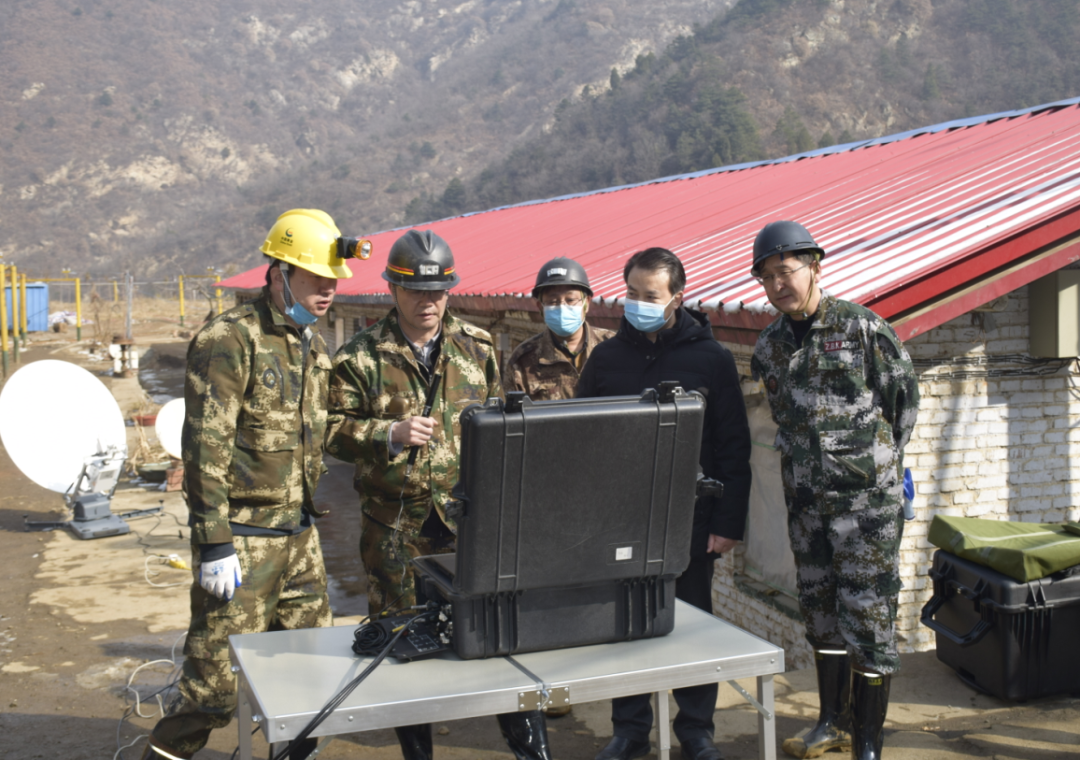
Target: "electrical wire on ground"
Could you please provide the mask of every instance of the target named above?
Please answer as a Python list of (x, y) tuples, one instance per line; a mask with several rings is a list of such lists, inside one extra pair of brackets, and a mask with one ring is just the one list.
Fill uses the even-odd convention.
[[(186, 570), (190, 569), (186, 562), (177, 554), (166, 555), (150, 554), (144, 558), (144, 576), (148, 584), (157, 588), (167, 588), (181, 586), (187, 586), (191, 584), (190, 580), (164, 584), (160, 583), (155, 583), (151, 578), (149, 571), (149, 563), (153, 560), (158, 560), (159, 564), (167, 565), (177, 569)], [(161, 573), (155, 572), (155, 577)]]
[[(184, 632), (174, 642), (170, 651), (170, 659), (161, 659), (150, 661), (139, 666), (133, 671), (126, 684), (125, 690), (134, 693), (135, 697), (134, 707), (127, 705), (117, 725), (116, 736), (117, 750), (112, 760), (125, 760), (123, 750), (131, 747), (149, 734), (140, 734), (128, 744), (122, 746), (120, 735), (124, 723), (133, 715), (142, 718), (153, 718), (159, 714), (164, 715), (164, 706), (161, 695), (175, 686), (179, 679), (180, 673), (180, 667), (176, 661), (176, 649), (178, 644), (188, 633)], [(139, 671), (149, 666), (162, 663), (168, 663), (172, 665), (172, 670), (168, 673), (166, 685), (149, 695), (144, 700), (132, 685), (135, 677)], [(156, 698), (158, 705), (158, 712), (148, 715), (142, 715), (141, 710), (142, 702), (150, 698)]]

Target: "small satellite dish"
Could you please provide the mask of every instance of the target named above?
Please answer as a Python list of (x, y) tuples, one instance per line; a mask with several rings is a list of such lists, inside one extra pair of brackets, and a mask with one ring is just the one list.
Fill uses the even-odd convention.
[(11, 376), (0, 394), (0, 440), (17, 467), (36, 484), (59, 493), (66, 493), (78, 480), (88, 459), (112, 447), (126, 451), (126, 432), (121, 410), (105, 385), (87, 370), (66, 361), (44, 360), (25, 365)]
[(185, 414), (185, 404), (182, 398), (169, 400), (158, 412), (155, 426), (158, 439), (165, 450), (170, 456), (176, 459), (182, 459), (181, 442), (182, 430)]

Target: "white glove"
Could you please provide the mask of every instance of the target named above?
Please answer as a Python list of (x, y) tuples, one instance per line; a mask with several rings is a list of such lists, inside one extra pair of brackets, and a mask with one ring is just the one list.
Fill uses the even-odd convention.
[(199, 583), (205, 590), (219, 598), (226, 600), (231, 600), (236, 589), (242, 585), (241, 569), (237, 556), (233, 554), (222, 559), (200, 564)]

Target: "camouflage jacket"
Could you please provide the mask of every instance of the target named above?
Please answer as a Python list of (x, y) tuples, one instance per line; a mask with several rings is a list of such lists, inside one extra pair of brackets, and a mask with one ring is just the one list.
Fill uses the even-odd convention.
[(487, 332), (448, 314), (443, 319), (440, 353), (434, 370), (443, 376), (431, 415), (438, 423), (429, 446), (419, 448), (416, 462), (406, 482), (406, 466), (409, 448), (391, 459), (387, 436), (391, 424), (422, 413), (428, 386), (413, 352), (399, 327), (395, 308), (388, 316), (356, 335), (336, 352), (330, 389), (327, 451), (337, 458), (355, 464), (354, 482), (363, 511), (378, 522), (417, 534), (432, 505), (452, 531), (457, 528), (443, 511), (458, 477), (460, 435), (459, 413), (467, 407), (503, 395), (492, 338)]
[(309, 340), (288, 323), (268, 297), (264, 296), (220, 314), (199, 331), (188, 348), (185, 384), (185, 419), (181, 439), (193, 543), (226, 543), (232, 540), (231, 522), (261, 528), (297, 530), (304, 508), (315, 515), (312, 497), (323, 470), (322, 447), (326, 424), (326, 402), (332, 365), (322, 337), (308, 330)]
[(782, 316), (760, 332), (751, 363), (753, 375), (764, 383), (773, 418), (778, 426), (776, 445), (781, 454), (783, 484), (789, 509), (824, 514), (838, 514), (899, 501), (902, 482), (902, 453), (915, 425), (919, 400), (917, 380), (910, 358), (892, 328), (885, 321), (862, 306), (823, 295), (815, 319), (801, 347), (797, 349), (790, 318)]
[[(541, 333), (530, 337), (517, 346), (506, 363), (503, 377), (506, 391), (524, 391), (532, 400), (573, 399), (580, 372), (574, 362), (555, 345), (555, 337), (549, 328)], [(582, 367), (596, 346), (615, 335), (614, 331), (589, 326), (586, 322), (582, 363)]]

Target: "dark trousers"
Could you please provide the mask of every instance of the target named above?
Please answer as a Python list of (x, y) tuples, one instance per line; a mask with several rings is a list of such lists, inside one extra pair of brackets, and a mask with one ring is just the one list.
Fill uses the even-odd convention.
[[(708, 737), (711, 741), (714, 731), (713, 717), (718, 691), (718, 683), (713, 683), (672, 690), (679, 709), (673, 726), (676, 736), (681, 742), (700, 737)], [(647, 741), (653, 724), (653, 713), (650, 693), (612, 699), (612, 720), (615, 736), (638, 741)], [(706, 558), (692, 559), (687, 569), (676, 581), (676, 597), (712, 614), (711, 588), (715, 555), (710, 555)]]

